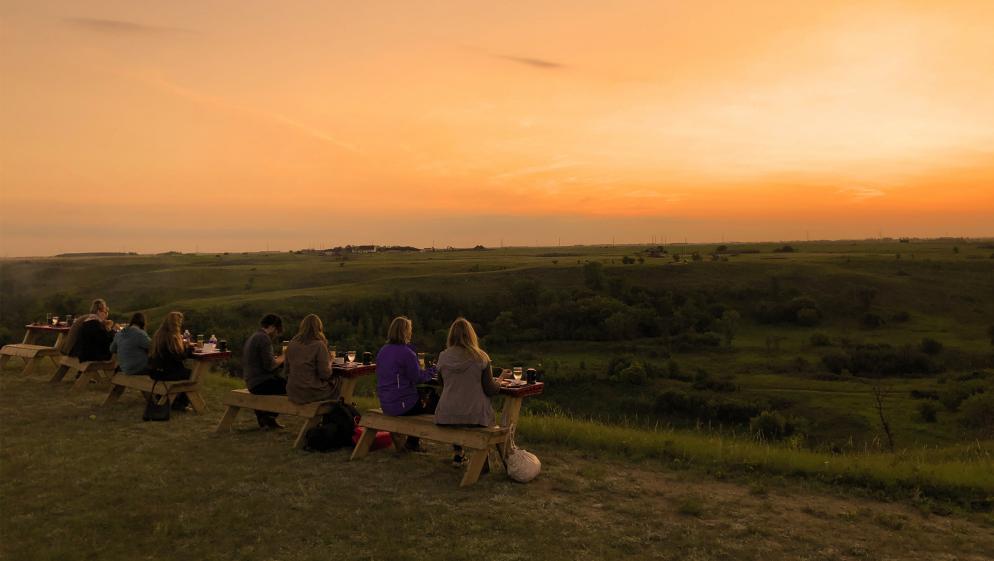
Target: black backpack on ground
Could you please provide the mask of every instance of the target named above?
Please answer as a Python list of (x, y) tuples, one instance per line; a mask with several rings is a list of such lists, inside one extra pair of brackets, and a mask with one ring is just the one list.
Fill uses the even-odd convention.
[(305, 450), (321, 452), (326, 452), (345, 447), (353, 447), (353, 436), (357, 421), (361, 418), (357, 408), (341, 399), (333, 405), (331, 411), (323, 416), (321, 423), (317, 426), (307, 431), (305, 435)]

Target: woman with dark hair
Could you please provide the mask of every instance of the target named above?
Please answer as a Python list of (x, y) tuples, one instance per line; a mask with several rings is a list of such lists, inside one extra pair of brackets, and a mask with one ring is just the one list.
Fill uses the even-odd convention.
[(117, 360), (119, 368), (124, 374), (143, 374), (147, 373), (149, 349), (151, 340), (145, 329), (146, 319), (143, 313), (137, 312), (132, 317), (127, 327), (121, 330), (115, 335), (110, 347), (110, 351), (117, 354)]
[[(387, 342), (378, 352), (376, 360), (377, 394), (384, 414), (395, 416), (415, 415), (434, 412), (423, 406), (416, 385), (429, 381), (433, 376), (434, 370), (421, 370), (416, 352), (410, 347), (413, 328), (411, 320), (401, 315), (393, 320), (388, 328)], [(405, 445), (408, 450), (421, 451), (420, 443), (418, 437), (409, 437)]]
[[(182, 329), (183, 313), (176, 311), (168, 313), (158, 330), (154, 334), (150, 351), (149, 366), (152, 370), (151, 377), (160, 381), (174, 381), (190, 379), (191, 370), (185, 366), (183, 361), (186, 357), (186, 345), (182, 337)], [(172, 408), (176, 410), (184, 410), (189, 403), (188, 396), (184, 393), (179, 395), (173, 400)]]
[(338, 398), (340, 387), (340, 380), (332, 374), (331, 361), (326, 338), (323, 332), (323, 324), (318, 316), (310, 314), (301, 321), (298, 333), (290, 342), (286, 351), (287, 379), (287, 396), (292, 403), (302, 404)]
[[(246, 340), (242, 356), (243, 378), (250, 393), (261, 395), (286, 395), (286, 379), (278, 375), (278, 371), (283, 367), (285, 356), (275, 357), (273, 349), (273, 338), (283, 332), (282, 318), (274, 314), (267, 314), (260, 320), (260, 328)], [(277, 420), (277, 413), (256, 411), (258, 425), (262, 428), (285, 428)]]

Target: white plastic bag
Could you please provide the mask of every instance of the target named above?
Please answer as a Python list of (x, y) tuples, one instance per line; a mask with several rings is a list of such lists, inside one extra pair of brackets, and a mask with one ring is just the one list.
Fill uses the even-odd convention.
[(510, 478), (517, 482), (526, 483), (532, 480), (539, 475), (541, 468), (541, 462), (535, 455), (525, 450), (514, 448), (507, 459), (507, 472)]
[(539, 475), (541, 468), (541, 463), (536, 455), (525, 450), (517, 448), (514, 442), (514, 427), (512, 427), (510, 438), (510, 451), (506, 459), (506, 467), (508, 476), (513, 480), (521, 483), (525, 483), (529, 482)]

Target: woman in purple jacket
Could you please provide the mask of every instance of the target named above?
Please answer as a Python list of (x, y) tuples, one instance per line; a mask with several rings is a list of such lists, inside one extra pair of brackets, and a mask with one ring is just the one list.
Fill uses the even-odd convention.
[[(421, 402), (416, 388), (417, 384), (429, 381), (434, 375), (434, 369), (425, 370), (421, 368), (416, 354), (410, 345), (412, 334), (412, 323), (408, 318), (401, 316), (392, 321), (388, 330), (388, 341), (380, 350), (376, 358), (377, 393), (384, 414), (394, 416), (414, 415), (433, 412), (426, 409)], [(418, 437), (408, 437), (405, 447), (409, 450), (422, 451)]]

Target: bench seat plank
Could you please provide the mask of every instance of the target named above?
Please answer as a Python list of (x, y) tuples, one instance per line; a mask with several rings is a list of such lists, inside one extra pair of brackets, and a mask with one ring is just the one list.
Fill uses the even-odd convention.
[(434, 421), (434, 416), (429, 414), (412, 416), (391, 416), (383, 414), (381, 410), (371, 410), (364, 413), (359, 423), (361, 427), (419, 437), (434, 441), (455, 444), (476, 449), (485, 449), (490, 446), (503, 442), (508, 432), (507, 428), (499, 427), (459, 428), (436, 425)]
[(293, 444), (294, 449), (302, 448), (305, 443), (307, 431), (317, 426), (323, 416), (331, 411), (335, 401), (323, 401), (304, 404), (291, 403), (286, 395), (259, 395), (250, 393), (247, 389), (237, 389), (231, 391), (223, 398), (223, 402), (226, 406), (226, 411), (217, 427), (216, 432), (224, 432), (230, 429), (239, 411), (243, 409), (276, 413), (301, 417), (306, 419)]

